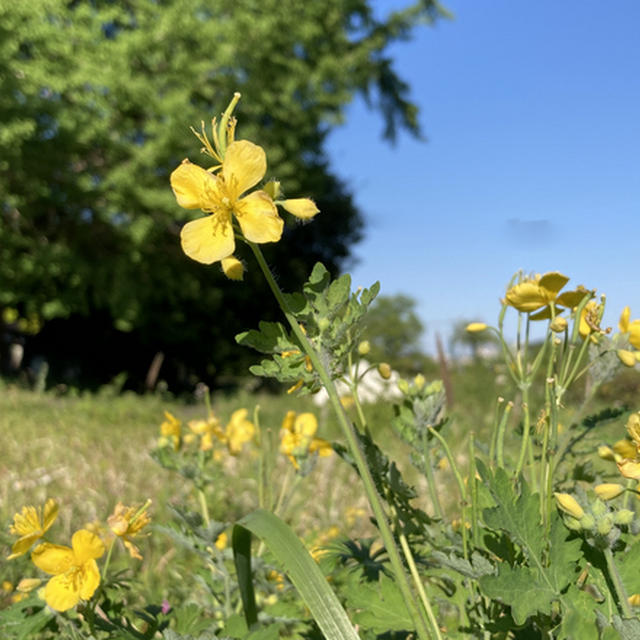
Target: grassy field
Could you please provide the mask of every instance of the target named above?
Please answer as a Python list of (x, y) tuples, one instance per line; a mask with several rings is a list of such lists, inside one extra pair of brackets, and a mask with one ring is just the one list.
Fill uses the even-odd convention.
[[(172, 518), (170, 506), (195, 504), (192, 484), (176, 473), (163, 470), (149, 454), (156, 447), (164, 411), (169, 411), (183, 421), (205, 417), (204, 403), (179, 401), (154, 395), (115, 394), (107, 387), (102, 393), (60, 397), (48, 392), (40, 394), (10, 386), (1, 386), (0, 391), (0, 432), (4, 436), (0, 461), (0, 540), (5, 558), (13, 538), (8, 535), (8, 524), (24, 504), (40, 504), (52, 496), (60, 502), (60, 515), (52, 531), (56, 540), (66, 544), (72, 532), (95, 520), (105, 521), (118, 501), (133, 505), (152, 499), (151, 515), (155, 524), (167, 524)], [(309, 476), (301, 479), (284, 515), (309, 544), (330, 527), (336, 527), (342, 534), (365, 535), (372, 532), (367, 520), (367, 507), (352, 469), (335, 455), (321, 460)], [(474, 431), (481, 448), (489, 439), (496, 397), (516, 398), (507, 379), (494, 365), (478, 364), (453, 371), (451, 380), (456, 398), (446, 430), (460, 464), (466, 468), (469, 432)], [(286, 411), (313, 411), (320, 418), (319, 436), (331, 440), (339, 439), (339, 432), (327, 408), (318, 409), (309, 398), (239, 393), (231, 395), (213, 395), (213, 410), (224, 425), (233, 411), (243, 406), (252, 414), (255, 406), (260, 405), (260, 420), (275, 460), (271, 479), (274, 496), (286, 475), (291, 486), (290, 464), (278, 451), (278, 432)], [(155, 530), (141, 545), (144, 558), (141, 564), (122, 555), (114, 562), (134, 568), (139, 594), (146, 602), (168, 599), (198, 599), (193, 590), (186, 590), (183, 577), (192, 562), (189, 553), (179, 548), (164, 533)], [(257, 454), (249, 449), (239, 457), (228, 456), (221, 465), (219, 475), (207, 495), (213, 519), (229, 523), (257, 507)], [(409, 481), (416, 484), (420, 503), (430, 511), (424, 480), (409, 463), (407, 447), (398, 439), (389, 424), (394, 413), (390, 404), (378, 402), (364, 407), (372, 432), (387, 454), (398, 460)], [(594, 410), (606, 406), (631, 404), (638, 399), (638, 377), (627, 374), (604, 386), (595, 402)], [(591, 451), (600, 443), (613, 441), (623, 436), (619, 424), (613, 424), (584, 441)], [(18, 582), (24, 565), (0, 559), (0, 573), (5, 581)], [(438, 469), (438, 482), (445, 486), (455, 486), (449, 469)], [(442, 492), (448, 497), (447, 511), (457, 511), (457, 494), (454, 490)], [(517, 442), (517, 412), (513, 412), (513, 443)], [(354, 520), (350, 515), (354, 507), (361, 515)], [(580, 392), (570, 400), (579, 407)]]

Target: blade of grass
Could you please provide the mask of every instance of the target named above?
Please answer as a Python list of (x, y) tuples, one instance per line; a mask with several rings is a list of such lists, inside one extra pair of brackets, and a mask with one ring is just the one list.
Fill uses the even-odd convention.
[[(300, 540), (287, 524), (271, 512), (261, 509), (257, 509), (243, 518), (235, 525), (232, 539), (237, 568), (240, 560), (239, 580), (251, 583), (250, 548), (247, 544), (248, 532), (252, 533), (263, 541), (281, 565), (307, 606), (327, 640), (359, 640), (359, 637), (337, 597), (330, 587), (320, 569)], [(240, 585), (247, 624), (252, 625), (257, 618), (252, 586)]]

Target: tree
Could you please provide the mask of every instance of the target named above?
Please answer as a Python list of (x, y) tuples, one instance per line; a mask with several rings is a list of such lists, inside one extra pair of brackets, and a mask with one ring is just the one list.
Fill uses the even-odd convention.
[(362, 220), (342, 182), (330, 172), (323, 150), (323, 138), (357, 90), (365, 93), (384, 116), (385, 133), (392, 138), (400, 125), (417, 134), (416, 108), (407, 99), (408, 88), (399, 78), (385, 52), (390, 42), (407, 36), (417, 23), (438, 16), (437, 3), (423, 0), (380, 21), (375, 18), (367, 0), (327, 0), (319, 4), (292, 0), (129, 0), (117, 3), (106, 0), (32, 0), (27, 3), (0, 0), (0, 247), (0, 308), (14, 307), (24, 316), (35, 314), (44, 321), (44, 330), (26, 345), (28, 350), (45, 352), (60, 372), (63, 363), (86, 376), (93, 361), (97, 380), (125, 370), (140, 380), (157, 350), (166, 353), (164, 376), (187, 381), (189, 371), (199, 378), (234, 373), (247, 366), (242, 352), (232, 346), (233, 334), (276, 310), (254, 268), (244, 286), (227, 282), (215, 266), (208, 269), (187, 260), (180, 251), (177, 233), (190, 215), (177, 206), (168, 185), (168, 175), (186, 155), (197, 161), (188, 127), (219, 113), (236, 89), (244, 95), (237, 110), (239, 135), (265, 147), (269, 161), (269, 177), (277, 177), (290, 194), (314, 196), (322, 213), (312, 225), (289, 224), (283, 246), (266, 252), (285, 289), (297, 287), (318, 259), (336, 274), (361, 234)]
[(373, 362), (387, 362), (394, 369), (406, 374), (414, 374), (424, 371), (425, 365), (430, 364), (422, 351), (420, 343), (424, 330), (424, 326), (415, 312), (416, 300), (409, 296), (401, 294), (390, 296), (379, 296), (374, 302), (366, 318), (363, 336), (370, 343), (371, 351), (366, 357)]

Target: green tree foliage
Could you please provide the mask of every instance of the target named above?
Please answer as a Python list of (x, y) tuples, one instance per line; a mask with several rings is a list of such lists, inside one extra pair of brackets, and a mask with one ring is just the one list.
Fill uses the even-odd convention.
[(123, 370), (142, 377), (154, 353), (162, 350), (167, 357), (161, 375), (186, 380), (189, 373), (208, 378), (246, 368), (231, 336), (275, 311), (255, 268), (250, 269), (244, 284), (226, 282), (216, 265), (207, 269), (187, 259), (179, 249), (179, 228), (194, 214), (179, 209), (169, 187), (169, 174), (186, 155), (198, 162), (197, 142), (187, 128), (220, 113), (235, 90), (241, 92), (238, 134), (265, 147), (269, 163), (267, 178), (276, 177), (290, 194), (312, 196), (323, 213), (310, 225), (290, 221), (281, 245), (266, 251), (286, 290), (303, 282), (312, 264), (320, 259), (335, 274), (360, 236), (362, 221), (344, 185), (330, 172), (322, 146), (326, 134), (341, 118), (343, 107), (361, 91), (383, 115), (386, 135), (392, 139), (399, 126), (418, 134), (415, 108), (386, 51), (390, 42), (407, 37), (417, 23), (435, 19), (440, 11), (435, 1), (423, 0), (378, 21), (368, 0), (305, 2), (298, 0), (129, 0), (115, 3), (105, 0), (0, 0), (0, 255), (0, 305), (42, 317), (46, 326), (31, 348), (45, 352), (54, 366), (64, 361), (76, 367), (96, 360), (101, 377)]
[(378, 296), (374, 302), (365, 320), (364, 338), (368, 340), (371, 346), (371, 352), (366, 357), (373, 362), (388, 362), (392, 368), (403, 373), (412, 374), (424, 371), (425, 365), (431, 366), (421, 348), (421, 338), (424, 331), (424, 327), (415, 311), (416, 300), (407, 295), (399, 294), (391, 296)]

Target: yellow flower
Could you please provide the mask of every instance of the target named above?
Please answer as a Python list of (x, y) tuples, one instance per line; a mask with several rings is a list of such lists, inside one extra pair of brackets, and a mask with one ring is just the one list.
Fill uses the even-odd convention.
[(584, 510), (571, 494), (555, 492), (554, 495), (561, 510), (579, 520), (584, 516)]
[(228, 536), (226, 532), (221, 532), (215, 541), (215, 547), (219, 550), (223, 550), (227, 547), (228, 543)]
[(630, 415), (626, 424), (626, 428), (630, 436), (634, 442), (636, 446), (636, 448), (640, 450), (640, 412), (635, 412)]
[(147, 512), (149, 506), (152, 502), (149, 500), (141, 507), (126, 507), (122, 503), (118, 502), (114, 510), (113, 514), (108, 517), (107, 521), (112, 532), (121, 539), (125, 547), (129, 552), (130, 556), (137, 559), (142, 559), (139, 549), (131, 540), (138, 536), (143, 528), (149, 524), (151, 520)]
[(45, 505), (38, 508), (31, 506), (23, 506), (21, 513), (15, 513), (13, 525), (10, 526), (10, 534), (20, 536), (18, 540), (12, 545), (12, 552), (8, 557), (9, 560), (24, 554), (32, 545), (35, 541), (42, 537), (47, 530), (51, 527), (57, 516), (59, 508), (58, 502), (51, 498), (46, 501)]
[(259, 190), (242, 197), (245, 192), (256, 185), (266, 174), (266, 155), (261, 147), (248, 141), (233, 141), (227, 148), (219, 174), (214, 174), (186, 160), (171, 174), (171, 185), (179, 205), (188, 209), (200, 209), (211, 215), (187, 223), (182, 229), (181, 240), (183, 251), (191, 258), (207, 265), (233, 255), (235, 248), (233, 216), (237, 219), (244, 237), (254, 243), (276, 242), (280, 239), (283, 229), (283, 222), (272, 199), (265, 191)]
[(520, 311), (529, 313), (536, 311), (536, 313), (529, 318), (533, 320), (542, 320), (551, 318), (551, 302), (555, 306), (556, 312), (560, 312), (564, 308), (575, 308), (589, 292), (581, 285), (574, 290), (558, 293), (570, 279), (559, 272), (549, 272), (542, 275), (538, 274), (534, 276), (525, 278), (520, 282), (508, 289), (506, 295), (506, 303)]
[(629, 333), (629, 341), (633, 347), (640, 350), (640, 320), (638, 319), (630, 321), (630, 308), (626, 305), (621, 315), (619, 323), (619, 330), (623, 333)]
[(625, 367), (633, 368), (637, 363), (636, 357), (632, 351), (622, 349), (618, 349), (616, 353), (619, 359)]
[(556, 299), (560, 291), (565, 285), (568, 282), (569, 278), (558, 272), (549, 272), (541, 276), (538, 274), (531, 278), (526, 278), (508, 289), (506, 295), (506, 303), (522, 312), (532, 312), (547, 306)]
[(481, 332), (487, 329), (488, 325), (482, 322), (471, 322), (466, 327), (466, 331), (472, 333), (476, 333)]
[(173, 416), (170, 412), (165, 410), (164, 413), (166, 420), (160, 424), (160, 428), (162, 439), (162, 441), (170, 441), (176, 451), (179, 449), (181, 440), (181, 421)]
[(86, 530), (81, 529), (74, 533), (72, 539), (72, 547), (43, 543), (39, 544), (31, 554), (31, 559), (38, 568), (53, 576), (48, 582), (44, 591), (44, 599), (49, 606), (58, 611), (65, 611), (75, 606), (81, 600), (88, 600), (94, 593), (100, 582), (100, 574), (95, 560), (104, 554), (105, 547), (102, 541), (94, 534)]
[(288, 411), (282, 423), (280, 451), (288, 457), (296, 470), (300, 470), (299, 460), (302, 460), (315, 453), (322, 458), (331, 455), (332, 451), (330, 443), (323, 439), (315, 438), (318, 425), (315, 415), (311, 413), (302, 413), (298, 415), (293, 411)]
[(233, 412), (229, 422), (226, 427), (225, 434), (227, 444), (230, 454), (236, 456), (240, 454), (244, 444), (250, 441), (255, 436), (255, 426), (247, 417), (248, 413), (247, 409), (240, 409)]

